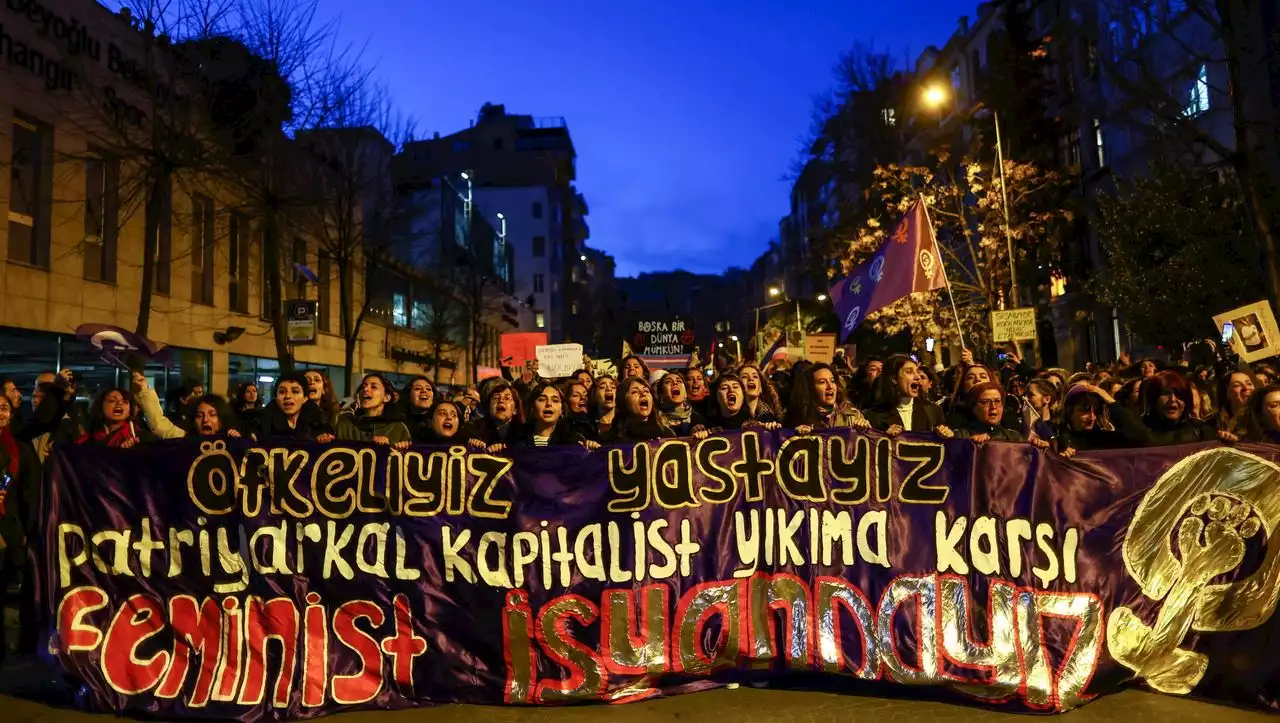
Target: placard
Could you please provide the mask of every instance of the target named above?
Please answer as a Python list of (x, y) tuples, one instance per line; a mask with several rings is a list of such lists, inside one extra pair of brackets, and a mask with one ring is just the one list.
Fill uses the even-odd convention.
[(991, 311), (992, 338), (994, 342), (1034, 340), (1037, 336), (1036, 308), (1031, 307), (998, 311)]
[(502, 365), (508, 367), (523, 367), (525, 363), (536, 359), (536, 347), (547, 344), (547, 334), (542, 332), (533, 333), (510, 333), (501, 335), (501, 343)]
[(316, 300), (294, 299), (285, 302), (286, 320), (286, 332), (289, 343), (293, 345), (312, 345), (316, 344), (318, 305)]
[(591, 371), (593, 378), (599, 378), (603, 376), (608, 376), (616, 379), (617, 375), (617, 367), (615, 362), (610, 359), (592, 359), (590, 372)]
[(583, 349), (582, 344), (570, 343), (538, 346), (535, 351), (539, 367), (538, 375), (545, 379), (555, 379), (567, 377), (582, 367)]
[(689, 366), (689, 360), (696, 348), (696, 335), (692, 326), (679, 319), (670, 320), (645, 320), (637, 322), (631, 338), (630, 347), (633, 354), (640, 356), (651, 369), (664, 368), (683, 368)]
[(1229, 342), (1231, 348), (1244, 362), (1251, 362), (1280, 354), (1280, 332), (1270, 304), (1264, 300), (1231, 310), (1213, 317), (1217, 329), (1222, 332), (1227, 321), (1232, 324), (1232, 332)]
[(805, 341), (805, 358), (812, 362), (829, 364), (833, 362), (836, 343), (836, 334), (809, 334)]

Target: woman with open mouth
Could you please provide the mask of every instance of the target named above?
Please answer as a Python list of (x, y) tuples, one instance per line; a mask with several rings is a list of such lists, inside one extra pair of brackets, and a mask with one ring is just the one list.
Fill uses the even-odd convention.
[(124, 449), (130, 448), (141, 442), (157, 441), (157, 437), (137, 422), (139, 408), (133, 396), (128, 390), (116, 388), (104, 391), (91, 407), (86, 427), (80, 435), (78, 443), (93, 443)]
[(526, 423), (518, 432), (512, 445), (541, 447), (571, 445), (580, 445), (590, 449), (599, 449), (599, 444), (593, 441), (588, 441), (575, 431), (564, 413), (564, 400), (560, 390), (546, 381), (534, 386), (529, 395), (530, 411)]
[(276, 439), (312, 440), (326, 444), (335, 438), (332, 427), (324, 412), (316, 403), (308, 398), (309, 381), (304, 374), (295, 372), (281, 375), (276, 379), (271, 403), (265, 408), (261, 417), (261, 426), (255, 437), (260, 442)]
[(383, 445), (392, 445), (401, 449), (408, 448), (412, 441), (411, 433), (395, 404), (393, 388), (388, 380), (380, 374), (370, 373), (363, 378), (356, 396), (356, 410), (354, 414), (343, 414), (339, 416), (335, 432), (338, 439), (346, 441), (360, 441)]
[[(661, 421), (680, 437), (688, 436), (703, 437), (707, 436), (707, 422), (701, 413), (695, 409), (689, 397), (684, 377), (677, 373), (668, 373), (657, 384), (657, 404)], [(702, 376), (697, 370), (692, 370), (692, 378)]]
[(606, 375), (596, 379), (591, 390), (589, 401), (589, 412), (594, 424), (594, 434), (585, 435), (590, 439), (601, 441), (611, 438), (617, 411), (617, 400), (618, 384), (616, 379)]
[(778, 422), (781, 418), (781, 406), (778, 399), (778, 394), (772, 383), (763, 376), (759, 367), (753, 362), (747, 362), (739, 367), (737, 374), (741, 382), (745, 396), (745, 408), (751, 420), (763, 423)]
[[(1018, 442), (1028, 441), (1019, 431), (1007, 428), (1002, 425), (1006, 393), (1003, 387), (997, 382), (981, 382), (970, 389), (968, 398), (969, 420), (963, 427), (955, 430), (956, 436), (981, 444), (991, 441)], [(1032, 443), (1043, 448), (1049, 445), (1042, 440), (1032, 439)]]
[(718, 378), (714, 387), (715, 408), (708, 423), (721, 430), (746, 429), (759, 428), (769, 430), (778, 430), (782, 426), (775, 421), (760, 421), (752, 417), (748, 404), (749, 399), (743, 381), (737, 373), (727, 371)]
[(807, 434), (815, 429), (849, 428), (868, 429), (871, 425), (862, 412), (851, 403), (843, 399), (838, 379), (829, 365), (820, 363), (805, 366), (796, 375), (792, 382), (791, 397), (788, 411), (787, 426), (795, 429), (801, 434)]
[(403, 388), (402, 401), (405, 421), (410, 430), (414, 442), (422, 442), (432, 435), (432, 414), (435, 408), (435, 391), (431, 381), (424, 376), (416, 376)]
[(429, 425), (421, 438), (415, 437), (414, 442), (425, 444), (440, 444), (463, 441), (464, 438), (459, 436), (464, 424), (464, 412), (456, 403), (444, 400), (436, 402), (429, 414)]
[(1161, 446), (1212, 441), (1234, 441), (1234, 437), (1225, 431), (1220, 437), (1215, 421), (1206, 422), (1195, 419), (1192, 413), (1194, 402), (1191, 382), (1179, 372), (1165, 369), (1143, 379), (1140, 390), (1141, 417), (1119, 403), (1111, 406), (1110, 413), (1117, 428), (1133, 446)]
[(186, 430), (187, 436), (221, 436), (240, 437), (241, 433), (237, 425), (236, 418), (230, 407), (222, 397), (215, 395), (205, 395), (197, 400), (190, 428)]
[(314, 369), (304, 370), (306, 399), (312, 402), (321, 412), (329, 425), (336, 428), (337, 418), (341, 411), (341, 405), (338, 400), (331, 381), (327, 375), (320, 371)]
[(1251, 395), (1238, 420), (1238, 437), (1245, 441), (1259, 443), (1280, 444), (1280, 386), (1273, 385), (1256, 391)]
[(468, 427), (469, 446), (495, 454), (504, 450), (514, 438), (516, 431), (524, 421), (524, 415), (519, 396), (511, 384), (503, 381), (489, 386), (485, 404), (485, 414), (472, 420)]
[[(709, 414), (714, 403), (705, 373), (699, 368), (690, 368), (682, 372), (683, 380), (687, 391), (686, 395), (689, 403), (695, 411), (705, 417)], [(680, 436), (686, 436), (683, 432)]]
[(894, 354), (887, 359), (873, 388), (872, 403), (866, 414), (873, 427), (894, 437), (904, 432), (935, 434), (944, 438), (950, 438), (955, 435), (946, 424), (941, 408), (925, 399), (920, 382), (919, 364), (907, 354)]
[(575, 378), (559, 386), (565, 403), (565, 417), (567, 422), (577, 434), (581, 435), (583, 439), (594, 439), (596, 435), (596, 427), (590, 415), (590, 386), (584, 384)]
[(675, 438), (675, 432), (663, 422), (659, 414), (652, 390), (645, 380), (635, 377), (631, 377), (624, 380), (619, 390), (622, 400), (619, 406), (615, 425), (609, 436), (609, 441), (647, 441), (665, 438)]
[(1103, 388), (1087, 383), (1078, 383), (1070, 388), (1064, 396), (1060, 418), (1054, 443), (1062, 457), (1071, 457), (1080, 451), (1115, 449), (1128, 447), (1129, 443), (1124, 436), (1109, 424), (1108, 411), (1115, 403), (1115, 399)]
[(650, 377), (651, 373), (646, 364), (637, 355), (629, 355), (623, 359), (620, 367), (622, 380), (634, 377), (647, 381)]

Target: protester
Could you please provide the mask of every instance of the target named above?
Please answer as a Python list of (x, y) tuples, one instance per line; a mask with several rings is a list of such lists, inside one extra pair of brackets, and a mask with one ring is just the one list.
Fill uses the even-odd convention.
[[(713, 403), (706, 376), (699, 368), (689, 368), (682, 373), (689, 403), (693, 409), (705, 418), (708, 414)], [(679, 436), (688, 436), (683, 434)]]
[[(0, 614), (11, 602), (9, 591), (20, 576), (23, 582), (18, 602), (20, 629), (19, 652), (34, 652), (36, 638), (33, 576), (34, 570), (26, 554), (26, 544), (29, 539), (42, 531), (36, 523), (36, 505), (40, 497), (42, 480), (41, 463), (33, 447), (15, 436), (12, 427), (16, 408), (11, 394), (0, 395)], [(6, 631), (9, 624), (0, 625), (0, 663), (4, 660), (8, 651)]]
[(1239, 440), (1258, 443), (1280, 444), (1280, 386), (1273, 385), (1264, 388), (1252, 394), (1239, 419)]
[(1078, 384), (1070, 388), (1064, 397), (1062, 408), (1062, 417), (1056, 426), (1055, 444), (1062, 457), (1071, 457), (1080, 451), (1124, 448), (1129, 444), (1125, 436), (1110, 426), (1108, 418), (1108, 408), (1115, 404), (1115, 399), (1102, 388), (1089, 384)]
[(1142, 415), (1138, 416), (1121, 405), (1112, 407), (1113, 419), (1117, 428), (1133, 446), (1161, 446), (1218, 440), (1216, 424), (1195, 419), (1192, 413), (1194, 403), (1192, 385), (1188, 379), (1175, 371), (1165, 370), (1144, 378), (1141, 385)]
[(233, 401), (233, 410), (238, 430), (244, 435), (248, 435), (261, 426), (261, 418), (263, 407), (261, 396), (256, 383), (249, 382), (239, 385), (235, 393)]
[(561, 391), (551, 383), (543, 382), (534, 386), (530, 393), (530, 411), (527, 422), (516, 434), (510, 443), (514, 446), (526, 446), (541, 447), (571, 445), (579, 445), (592, 449), (598, 449), (600, 444), (586, 439), (574, 429), (565, 415), (565, 406)]
[[(774, 431), (782, 426), (773, 419), (761, 420), (754, 417), (749, 406), (749, 400), (742, 379), (734, 372), (726, 372), (717, 379), (714, 388), (715, 405), (708, 423), (721, 430), (746, 429), (757, 428)], [(759, 378), (758, 370), (752, 369), (755, 373), (757, 381)]]
[[(964, 426), (955, 430), (956, 436), (981, 444), (990, 441), (1021, 442), (1029, 441), (1019, 431), (1005, 427), (1002, 423), (1005, 404), (1005, 392), (998, 382), (987, 381), (979, 383), (971, 387), (967, 395), (968, 420)], [(1048, 447), (1047, 443), (1039, 440), (1031, 440), (1039, 446)]]
[(596, 435), (595, 426), (590, 414), (590, 386), (582, 383), (579, 376), (575, 375), (571, 380), (560, 387), (565, 405), (565, 419), (574, 431), (585, 439), (594, 440)]
[(1048, 379), (1038, 378), (1032, 380), (1027, 384), (1026, 393), (1022, 400), (1021, 417), (1023, 421), (1022, 435), (1029, 438), (1033, 435), (1045, 440), (1051, 440), (1056, 434), (1052, 410), (1059, 389)]
[(458, 404), (450, 401), (438, 401), (433, 407), (429, 415), (431, 424), (425, 429), (412, 429), (414, 443), (429, 444), (440, 444), (458, 441), (463, 441), (459, 434), (463, 427), (464, 412)]
[(77, 443), (82, 444), (96, 444), (125, 449), (131, 448), (141, 442), (150, 442), (159, 439), (150, 430), (143, 427), (137, 421), (140, 409), (133, 395), (127, 389), (113, 388), (105, 391), (96, 399), (91, 408), (86, 425), (81, 431)]
[(1243, 413), (1250, 398), (1255, 393), (1255, 385), (1253, 376), (1245, 371), (1234, 371), (1220, 376), (1218, 384), (1218, 393), (1219, 407), (1216, 417), (1217, 428), (1221, 431), (1233, 432), (1237, 426), (1237, 421)]
[[(657, 405), (661, 422), (673, 431), (677, 437), (705, 435), (707, 423), (703, 414), (694, 408), (686, 388), (686, 379), (679, 373), (670, 373), (663, 376), (657, 386)], [(694, 370), (691, 378), (702, 377), (700, 372)]]
[(613, 377), (605, 375), (596, 379), (591, 391), (589, 403), (589, 413), (594, 425), (594, 434), (587, 434), (586, 438), (598, 441), (602, 441), (611, 437), (617, 411), (617, 382)]
[(431, 382), (424, 376), (414, 376), (405, 387), (401, 396), (404, 420), (410, 431), (414, 441), (424, 438), (430, 433), (433, 422), (432, 413), (435, 407), (435, 390)]
[(191, 426), (184, 431), (189, 436), (207, 436), (224, 435), (232, 437), (240, 437), (242, 433), (238, 429), (235, 416), (227, 402), (221, 397), (214, 395), (206, 395), (195, 401), (194, 410)]
[(782, 417), (778, 394), (772, 383), (766, 380), (759, 367), (753, 362), (747, 362), (740, 366), (738, 372), (746, 398), (745, 407), (751, 420), (763, 423), (777, 423)]
[(302, 376), (305, 380), (305, 390), (307, 400), (313, 403), (321, 412), (326, 424), (335, 429), (338, 420), (338, 416), (342, 410), (331, 381), (327, 375), (317, 370), (312, 369), (304, 371)]
[(485, 403), (486, 414), (472, 420), (468, 427), (468, 439), (472, 447), (495, 453), (502, 451), (514, 437), (520, 425), (525, 421), (520, 398), (513, 386), (504, 380), (489, 387)]
[(935, 433), (944, 438), (951, 438), (954, 432), (946, 426), (942, 409), (921, 397), (919, 364), (909, 356), (895, 353), (884, 362), (882, 373), (877, 376), (866, 415), (873, 427), (894, 437), (904, 432)]
[(645, 363), (637, 356), (631, 355), (624, 358), (620, 367), (622, 380), (633, 377), (645, 380), (650, 379), (651, 372)]
[(585, 369), (578, 369), (570, 377), (572, 381), (582, 385), (585, 389), (590, 389), (593, 382), (593, 376), (591, 372)]
[(380, 445), (393, 445), (404, 450), (412, 443), (412, 435), (396, 405), (392, 386), (385, 376), (371, 372), (363, 378), (356, 396), (356, 412), (339, 414), (335, 434), (339, 440), (370, 442)]
[(842, 399), (842, 392), (832, 368), (825, 364), (814, 364), (803, 369), (792, 384), (790, 401), (787, 411), (787, 425), (801, 434), (807, 434), (814, 429), (843, 428), (870, 428), (870, 421), (851, 403)]
[(256, 436), (257, 441), (262, 442), (278, 438), (312, 440), (326, 444), (335, 438), (333, 427), (327, 416), (318, 404), (308, 398), (310, 381), (301, 373), (287, 373), (279, 376), (275, 382), (272, 401), (261, 416), (262, 425)]
[(608, 441), (648, 441), (677, 436), (674, 431), (664, 424), (657, 410), (652, 390), (646, 381), (637, 377), (628, 377), (622, 383), (618, 392), (622, 400), (619, 405), (615, 423), (608, 436)]

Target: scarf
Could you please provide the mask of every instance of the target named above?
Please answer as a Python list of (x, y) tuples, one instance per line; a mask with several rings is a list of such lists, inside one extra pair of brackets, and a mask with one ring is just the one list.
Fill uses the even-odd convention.
[(91, 440), (104, 444), (109, 447), (117, 448), (122, 446), (126, 441), (138, 439), (134, 432), (133, 422), (126, 422), (114, 429), (106, 427), (98, 429), (90, 434), (82, 434), (77, 443), (84, 443)]
[(19, 452), (16, 439), (14, 437), (9, 426), (0, 429), (0, 447), (8, 456), (8, 471), (13, 478), (17, 478), (19, 463)]
[(674, 428), (680, 427), (690, 422), (693, 412), (693, 408), (689, 402), (685, 402), (660, 411), (662, 422), (668, 426)]

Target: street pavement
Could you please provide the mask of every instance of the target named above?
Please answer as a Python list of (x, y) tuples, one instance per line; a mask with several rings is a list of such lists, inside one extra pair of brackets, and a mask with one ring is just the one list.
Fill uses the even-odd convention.
[[(866, 720), (878, 723), (941, 723), (951, 721), (970, 723), (997, 723), (1034, 720), (1029, 716), (929, 701), (917, 701), (811, 692), (743, 687), (702, 692), (631, 704), (533, 708), (451, 705), (402, 711), (368, 711), (335, 715), (323, 719), (335, 723), (459, 723), (477, 721), (488, 723), (648, 723), (662, 721), (734, 723), (822, 723)], [(73, 709), (68, 691), (42, 662), (30, 656), (11, 656), (0, 668), (0, 723), (105, 723), (118, 719), (108, 714), (90, 714)], [(1052, 718), (1067, 723), (1246, 723), (1276, 720), (1272, 716), (1259, 711), (1236, 709), (1202, 702), (1132, 690), (1101, 698), (1080, 709)], [(5, 610), (10, 642), (16, 635), (16, 616), (13, 610)]]

